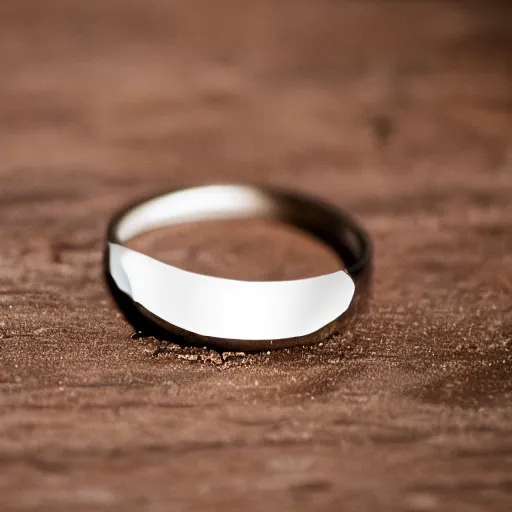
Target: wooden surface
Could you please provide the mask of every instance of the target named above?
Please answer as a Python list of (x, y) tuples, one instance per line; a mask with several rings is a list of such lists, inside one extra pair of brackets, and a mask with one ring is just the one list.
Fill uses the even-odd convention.
[[(0, 507), (2, 511), (48, 510), (198, 511), (203, 510), (450, 511), (511, 510), (512, 500), (512, 10), (508, 2), (429, 1), (235, 0), (142, 1), (17, 0), (0, 2)], [(355, 328), (317, 347), (247, 356), (162, 346), (153, 339), (135, 340), (106, 293), (100, 266), (104, 231), (109, 215), (128, 200), (181, 183), (252, 180), (296, 187), (351, 209), (370, 230), (376, 245), (373, 309)], [(173, 262), (223, 275), (278, 278), (316, 273), (332, 263), (322, 249), (279, 227), (256, 225), (169, 233), (155, 245)]]

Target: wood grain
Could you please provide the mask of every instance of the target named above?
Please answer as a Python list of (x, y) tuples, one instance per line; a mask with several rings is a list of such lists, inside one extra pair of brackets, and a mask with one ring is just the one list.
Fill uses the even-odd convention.
[[(0, 3), (0, 418), (0, 507), (1, 511), (170, 510), (509, 511), (512, 504), (512, 31), (512, 8), (506, 1), (240, 0), (139, 1), (19, 0)], [(231, 180), (267, 182), (314, 193), (354, 212), (369, 229), (377, 245), (372, 309), (354, 328), (320, 346), (247, 356), (163, 345), (153, 339), (136, 339), (110, 300), (101, 275), (102, 243), (108, 216), (128, 200), (181, 184)], [(169, 236), (170, 258), (223, 275), (282, 276), (322, 270), (319, 248), (259, 226), (246, 226), (223, 245), (220, 231)], [(259, 245), (257, 263), (251, 229)]]

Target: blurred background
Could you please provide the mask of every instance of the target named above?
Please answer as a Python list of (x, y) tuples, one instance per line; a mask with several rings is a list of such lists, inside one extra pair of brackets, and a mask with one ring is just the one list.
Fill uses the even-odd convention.
[[(265, 510), (252, 501), (254, 491), (280, 509), (355, 510), (469, 510), (510, 505), (511, 292), (512, 288), (512, 3), (504, 1), (426, 0), (20, 0), (0, 2), (0, 405), (0, 462), (10, 469), (0, 476), (2, 510), (83, 510), (94, 507), (168, 510), (167, 503)], [(306, 351), (220, 358), (211, 352), (162, 348), (155, 340), (129, 340), (131, 331), (107, 296), (101, 270), (104, 231), (110, 215), (127, 201), (177, 185), (249, 180), (280, 185), (315, 194), (354, 213), (369, 230), (376, 244), (373, 310), (349, 333)], [(289, 232), (255, 223), (252, 227), (180, 230), (153, 240), (166, 260), (195, 270), (234, 277), (284, 279), (320, 273), (334, 263), (321, 249)]]
[[(44, 0), (1, 2), (2, 172), (43, 168), (68, 173), (99, 174), (129, 179), (132, 175), (165, 176), (170, 182), (252, 178), (290, 184), (290, 180), (335, 199), (363, 191), (368, 203), (426, 187), (434, 193), (458, 185), (469, 192), (481, 188), (474, 175), (484, 168), (499, 182), (509, 157), (511, 83), (512, 8), (505, 2), (437, 1), (279, 1), (192, 0), (188, 2), (157, 0), (123, 2), (113, 1)], [(398, 176), (390, 183), (389, 175)]]

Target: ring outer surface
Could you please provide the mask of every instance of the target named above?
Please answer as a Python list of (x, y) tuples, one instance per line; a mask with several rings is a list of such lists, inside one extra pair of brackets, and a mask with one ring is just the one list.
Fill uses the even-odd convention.
[[(333, 335), (349, 328), (360, 314), (368, 310), (369, 305), (372, 268), (372, 248), (369, 236), (364, 229), (353, 221), (347, 213), (340, 209), (335, 208), (347, 222), (349, 222), (364, 246), (365, 254), (351, 272), (349, 267), (347, 272), (354, 280), (356, 287), (354, 296), (348, 309), (337, 318), (314, 332), (306, 335), (287, 338), (254, 340), (221, 338), (202, 335), (179, 327), (166, 321), (147, 310), (144, 306), (133, 300), (130, 296), (119, 289), (110, 272), (109, 241), (115, 238), (113, 233), (121, 219), (136, 207), (163, 195), (188, 189), (190, 187), (180, 187), (162, 194), (151, 196), (128, 205), (117, 212), (109, 223), (103, 263), (105, 280), (116, 303), (126, 319), (138, 333), (144, 336), (152, 336), (159, 340), (172, 342), (184, 346), (208, 347), (220, 351), (233, 351), (254, 352), (315, 344), (324, 341)], [(249, 187), (274, 195), (284, 194), (297, 197), (312, 204), (334, 209), (329, 205), (315, 198), (277, 188), (257, 185)], [(249, 185), (239, 185), (245, 187)]]

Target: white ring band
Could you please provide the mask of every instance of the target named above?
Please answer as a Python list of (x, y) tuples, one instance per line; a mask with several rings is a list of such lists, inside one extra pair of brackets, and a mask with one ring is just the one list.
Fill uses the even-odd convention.
[[(245, 350), (254, 342), (266, 341), (273, 347), (280, 346), (279, 340), (298, 339), (309, 336), (330, 324), (347, 311), (354, 297), (355, 283), (347, 271), (342, 270), (323, 276), (291, 281), (257, 282), (220, 278), (194, 273), (166, 264), (123, 245), (126, 241), (144, 232), (173, 224), (195, 221), (228, 218), (279, 218), (305, 227), (317, 235), (326, 230), (326, 225), (312, 226), (315, 215), (320, 211), (326, 214), (327, 223), (337, 236), (364, 233), (343, 214), (332, 210), (313, 201), (279, 191), (240, 185), (213, 185), (174, 191), (141, 203), (117, 215), (111, 223), (108, 236), (107, 267), (112, 287), (129, 298), (142, 313), (160, 325), (177, 327), (179, 332), (192, 333), (204, 339), (239, 341)], [(366, 237), (367, 246), (356, 248), (367, 252), (353, 256), (361, 268), (361, 258), (369, 259), (369, 244)], [(334, 219), (341, 219), (338, 227)]]

